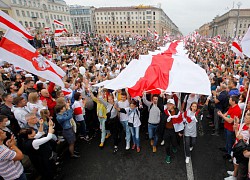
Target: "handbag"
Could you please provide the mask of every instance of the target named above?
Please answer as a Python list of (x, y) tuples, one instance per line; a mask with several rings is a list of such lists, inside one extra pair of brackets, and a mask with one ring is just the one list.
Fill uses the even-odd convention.
[(107, 121), (110, 120), (111, 114), (112, 108), (113, 110), (114, 104), (111, 109), (107, 114), (106, 112), (107, 120)]
[(237, 164), (238, 163), (242, 162), (245, 158), (243, 154), (243, 151), (246, 150), (247, 146), (247, 145), (244, 141), (243, 139), (240, 139), (237, 144), (233, 147), (232, 152), (233, 150), (233, 155), (236, 159)]
[(133, 123), (128, 122), (128, 126), (133, 127), (134, 127), (134, 122), (135, 114), (134, 112), (133, 119)]
[(77, 129), (77, 127), (76, 123), (72, 117), (70, 120), (70, 123), (72, 127), (74, 132), (76, 133)]
[(116, 117), (115, 118), (111, 118), (111, 112), (113, 108), (113, 105), (111, 109), (108, 113), (106, 113), (107, 118), (105, 122), (105, 128), (106, 130), (110, 130), (111, 128), (111, 124), (115, 121)]

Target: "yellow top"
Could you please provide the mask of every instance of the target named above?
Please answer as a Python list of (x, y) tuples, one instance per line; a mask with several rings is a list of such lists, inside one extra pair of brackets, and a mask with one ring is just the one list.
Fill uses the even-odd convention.
[(100, 118), (105, 118), (106, 119), (107, 118), (106, 113), (107, 115), (107, 110), (105, 106), (101, 103), (99, 102), (98, 98), (94, 97), (93, 98), (92, 97), (93, 101), (97, 103), (97, 116)]

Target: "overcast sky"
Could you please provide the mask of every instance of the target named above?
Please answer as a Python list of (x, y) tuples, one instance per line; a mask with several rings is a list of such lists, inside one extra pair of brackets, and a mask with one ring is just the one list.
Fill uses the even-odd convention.
[[(67, 4), (72, 5), (78, 4), (79, 5), (100, 7), (107, 6), (111, 7), (116, 6), (132, 6), (141, 4), (146, 5), (157, 5), (157, 3), (161, 3), (161, 7), (172, 20), (179, 28), (181, 32), (185, 35), (193, 31), (198, 28), (205, 23), (210, 22), (217, 15), (221, 15), (228, 11), (228, 10), (233, 8), (233, 3), (235, 8), (237, 8), (237, 4), (239, 0), (157, 0), (99, 0), (65, 0)], [(240, 0), (241, 3), (241, 8), (250, 8), (250, 0)]]

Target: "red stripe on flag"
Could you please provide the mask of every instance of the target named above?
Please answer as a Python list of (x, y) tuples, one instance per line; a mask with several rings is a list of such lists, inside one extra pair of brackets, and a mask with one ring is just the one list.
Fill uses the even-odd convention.
[(74, 109), (74, 114), (77, 115), (83, 114), (82, 109), (81, 107), (78, 107)]
[(132, 96), (130, 97), (141, 96), (143, 91), (151, 91), (152, 94), (156, 93), (157, 94), (161, 93), (160, 92), (159, 88), (160, 89), (166, 90), (168, 86), (169, 82), (169, 73), (172, 67), (174, 59), (172, 58), (172, 54), (176, 52), (176, 48), (178, 44), (178, 40), (177, 42), (171, 44), (168, 50), (161, 54), (152, 57), (152, 61), (145, 73), (144, 77), (140, 78), (134, 86), (128, 89), (129, 93)]
[[(0, 47), (4, 49), (9, 52), (21, 57), (31, 62), (36, 70), (39, 71), (44, 71), (40, 69), (36, 61), (32, 59), (38, 57), (39, 53), (36, 51), (37, 52), (32, 52), (29, 50), (15, 43), (4, 37), (3, 37), (0, 43)], [(61, 78), (62, 78), (53, 68), (53, 67), (49, 65), (49, 67), (44, 70), (48, 70), (54, 73), (60, 77)]]
[(242, 51), (242, 50), (238, 43), (234, 42), (232, 42), (232, 46), (239, 50), (241, 53)]
[(23, 34), (27, 39), (32, 39), (34, 38), (30, 35), (26, 33), (14, 24), (9, 21), (1, 16), (0, 17), (0, 22), (4, 24), (9, 27), (9, 28), (19, 32)]
[(71, 92), (65, 91), (63, 89), (63, 93), (65, 97), (66, 96), (70, 94), (71, 94)]

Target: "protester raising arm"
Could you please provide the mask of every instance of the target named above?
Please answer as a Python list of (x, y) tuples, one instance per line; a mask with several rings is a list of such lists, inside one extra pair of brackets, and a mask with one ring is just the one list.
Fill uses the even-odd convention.
[(16, 146), (16, 141), (14, 137), (14, 134), (13, 136), (12, 134), (11, 139), (7, 140), (6, 144), (9, 148), (10, 149), (14, 151), (15, 151), (16, 155), (15, 156), (12, 160), (14, 161), (18, 161), (22, 160), (24, 156), (23, 155), (22, 151)]
[(40, 145), (41, 145), (47, 142), (52, 139), (52, 135), (54, 132), (53, 126), (54, 124), (52, 120), (49, 121), (49, 126), (48, 135), (46, 137), (38, 139), (35, 139), (32, 143), (32, 145), (36, 150), (39, 149)]

